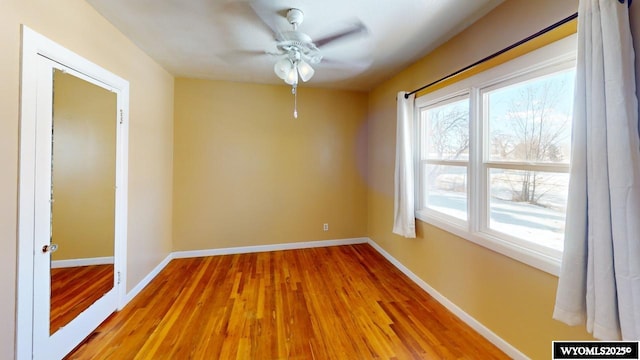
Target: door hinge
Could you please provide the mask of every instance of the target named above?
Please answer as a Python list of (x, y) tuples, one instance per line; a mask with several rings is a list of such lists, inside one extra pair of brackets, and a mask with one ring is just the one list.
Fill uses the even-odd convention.
[(119, 270), (117, 273), (117, 284), (119, 285), (121, 282), (121, 273)]
[(120, 109), (120, 122), (118, 122), (122, 125), (124, 121), (123, 109)]

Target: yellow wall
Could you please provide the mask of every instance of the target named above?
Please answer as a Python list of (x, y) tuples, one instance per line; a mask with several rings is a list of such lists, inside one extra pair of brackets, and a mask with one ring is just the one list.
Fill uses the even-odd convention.
[(115, 93), (78, 78), (70, 74), (55, 70), (53, 90), (53, 181), (52, 226), (52, 242), (58, 244), (58, 250), (52, 254), (52, 260), (82, 259), (114, 256), (116, 139), (117, 106)]
[[(366, 234), (450, 300), (532, 358), (548, 358), (552, 339), (587, 339), (589, 334), (551, 320), (557, 278), (420, 222), (417, 239), (406, 239), (391, 235), (395, 128), (395, 92), (413, 89), (460, 68), (526, 36), (576, 11), (578, 0), (509, 0), (427, 57), (375, 88), (370, 94), (300, 88), (300, 119), (291, 119), (292, 97), (287, 87), (179, 79), (175, 82), (175, 146), (174, 140), (174, 79), (83, 1), (3, 0), (0, 11), (0, 166), (3, 170), (0, 179), (0, 285), (4, 290), (0, 295), (0, 359), (11, 359), (14, 354), (19, 103), (20, 27), (22, 23), (131, 82), (131, 122), (130, 126), (128, 288), (134, 286), (172, 250), (189, 250), (362, 236)], [(321, 223), (330, 223), (330, 232), (322, 232)], [(632, 12), (637, 14), (640, 7), (632, 5)], [(175, 147), (175, 173), (172, 168)]]
[[(298, 91), (298, 120), (292, 117), (293, 99), (290, 87), (188, 79), (176, 79), (175, 89), (174, 178), (174, 250), (194, 250), (358, 237), (366, 236), (366, 128), (367, 94), (360, 92), (314, 89), (301, 86)], [(329, 231), (323, 232), (323, 223), (329, 223)]]
[(370, 237), (422, 279), (466, 312), (525, 354), (535, 359), (549, 359), (552, 340), (592, 338), (579, 327), (571, 328), (551, 319), (557, 283), (556, 277), (457, 237), (418, 220), (416, 239), (406, 239), (392, 234), (395, 137), (395, 121), (396, 117), (395, 94), (401, 90), (411, 90), (455, 71), (513, 43), (577, 11), (577, 1), (546, 0), (542, 1), (508, 0), (467, 29), (416, 63), (377, 87), (370, 93), (369, 102), (368, 172), (370, 181), (368, 196), (368, 232)]
[(127, 285), (128, 291), (147, 275), (171, 250), (173, 99), (173, 77), (142, 52), (84, 1), (66, 0), (53, 1), (37, 0), (2, 0), (0, 7), (0, 100), (0, 213), (0, 242), (3, 250), (0, 254), (0, 301), (0, 359), (13, 359), (15, 348), (15, 305), (16, 297), (18, 150), (20, 67), (20, 24), (24, 24), (71, 50), (129, 81), (131, 86), (129, 181)]

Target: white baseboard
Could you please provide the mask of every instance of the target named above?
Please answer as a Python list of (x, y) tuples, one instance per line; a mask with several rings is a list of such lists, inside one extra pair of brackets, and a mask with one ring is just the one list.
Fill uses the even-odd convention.
[(184, 258), (238, 254), (275, 251), (311, 248), (358, 244), (369, 242), (369, 238), (347, 238), (349, 239), (325, 240), (304, 242), (288, 243), (269, 245), (263, 245), (242, 247), (238, 247), (214, 249), (189, 251), (172, 252), (173, 258)]
[(77, 259), (59, 260), (51, 261), (51, 268), (66, 268), (83, 266), (98, 265), (114, 264), (114, 257), (112, 256), (110, 257), (100, 257)]
[(397, 268), (435, 299), (464, 322), (509, 356), (514, 359), (524, 360), (529, 358), (524, 354), (486, 327), (428, 284), (396, 259), (371, 239), (368, 239), (368, 243)]
[(130, 291), (126, 295), (124, 304), (121, 305), (118, 310), (120, 310), (123, 308), (134, 298), (155, 278), (166, 266), (173, 258), (172, 254), (170, 254), (164, 259), (144, 278)]

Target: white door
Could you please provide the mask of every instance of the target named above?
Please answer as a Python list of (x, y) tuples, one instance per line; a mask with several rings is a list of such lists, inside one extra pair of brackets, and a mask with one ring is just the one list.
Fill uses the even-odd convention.
[[(116, 271), (113, 272), (113, 287), (91, 305), (59, 329), (50, 329), (51, 307), (51, 275), (52, 255), (57, 246), (53, 229), (53, 201), (52, 196), (55, 182), (54, 169), (57, 165), (52, 153), (54, 141), (67, 141), (64, 137), (56, 136), (54, 129), (54, 96), (63, 96), (54, 92), (54, 72), (69, 74), (92, 86), (105, 86), (98, 81), (41, 56), (38, 62), (35, 137), (35, 165), (34, 208), (33, 311), (33, 359), (61, 359), (76, 346), (113, 312), (117, 309), (118, 303), (117, 293), (118, 289)], [(118, 121), (115, 100), (112, 119), (114, 130)], [(80, 148), (78, 156), (85, 152), (94, 150)], [(116, 159), (116, 146), (114, 137), (113, 156)], [(111, 247), (115, 247), (115, 229), (113, 235)], [(107, 93), (112, 94), (110, 89), (104, 89)], [(112, 202), (115, 202), (115, 188)], [(113, 172), (115, 173), (115, 162)]]
[[(22, 25), (22, 51), (20, 115), (20, 143), (18, 207), (18, 272), (16, 330), (16, 359), (58, 359), (63, 357), (85, 338), (110, 314), (126, 304), (127, 177), (129, 82)], [(114, 181), (109, 197), (114, 198), (113, 209), (113, 230), (109, 236), (113, 239), (112, 278), (105, 277), (106, 288), (97, 292), (99, 299), (90, 301), (77, 312), (68, 312), (63, 327), (50, 326), (51, 310), (51, 287), (52, 243), (63, 238), (56, 235), (56, 225), (54, 219), (59, 212), (52, 210), (52, 196), (58, 175), (52, 176), (57, 168), (52, 158), (52, 141), (61, 141), (54, 135), (53, 99), (61, 99), (53, 93), (55, 72), (69, 74), (71, 78), (78, 78), (95, 87), (115, 95), (115, 109), (111, 114), (115, 131), (114, 139), (115, 147)], [(76, 100), (90, 108), (95, 105), (83, 96), (76, 96)], [(54, 255), (59, 263), (62, 249), (72, 249), (67, 245), (62, 245)], [(64, 308), (53, 306), (54, 312)]]

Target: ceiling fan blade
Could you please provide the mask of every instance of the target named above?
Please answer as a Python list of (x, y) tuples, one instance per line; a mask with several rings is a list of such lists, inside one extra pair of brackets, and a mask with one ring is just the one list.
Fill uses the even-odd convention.
[(255, 1), (249, 1), (249, 7), (257, 18), (261, 21), (261, 24), (273, 34), (274, 39), (281, 37), (281, 32), (276, 25), (277, 13), (274, 13), (259, 4)]
[(363, 71), (371, 65), (373, 61), (371, 60), (364, 60), (346, 61), (328, 58), (323, 58), (321, 62), (322, 66), (326, 68), (332, 68), (349, 69), (357, 71)]
[(229, 0), (224, 2), (220, 9), (220, 14), (227, 14), (231, 17), (236, 17), (255, 25), (270, 36), (275, 38), (275, 34), (274, 29), (275, 19), (270, 20), (267, 15), (268, 11), (258, 3), (257, 5), (257, 0)]
[(341, 32), (331, 35), (324, 37), (313, 42), (318, 47), (326, 46), (328, 44), (347, 37), (357, 35), (364, 34), (368, 34), (368, 29), (361, 21), (357, 21), (349, 26), (349, 27)]
[(233, 50), (220, 54), (216, 54), (221, 60), (230, 65), (248, 62), (255, 58), (259, 58), (266, 55), (279, 55), (277, 54), (262, 50)]
[(264, 50), (237, 50), (233, 52), (235, 55), (244, 56), (250, 56), (269, 55), (274, 55)]

